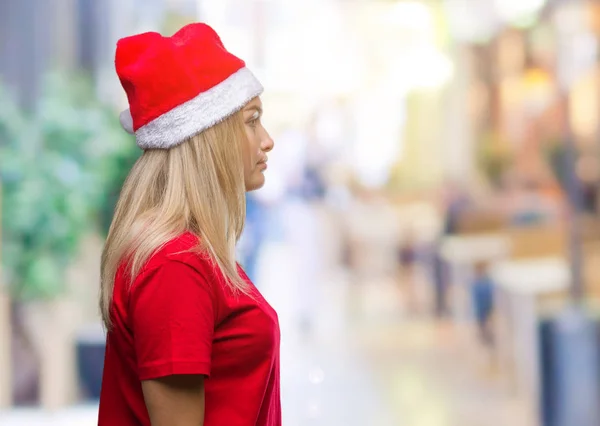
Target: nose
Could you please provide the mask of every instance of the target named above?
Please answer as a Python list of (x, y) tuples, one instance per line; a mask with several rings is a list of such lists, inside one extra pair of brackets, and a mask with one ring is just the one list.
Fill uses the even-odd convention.
[(264, 152), (270, 152), (274, 147), (274, 141), (266, 130), (264, 132), (264, 136), (261, 141), (261, 150)]

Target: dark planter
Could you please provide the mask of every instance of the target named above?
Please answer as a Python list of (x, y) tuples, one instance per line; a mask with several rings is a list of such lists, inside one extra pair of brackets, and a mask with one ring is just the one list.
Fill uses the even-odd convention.
[(81, 331), (77, 337), (76, 346), (79, 381), (83, 394), (84, 398), (90, 400), (98, 400), (100, 397), (106, 342), (104, 333), (100, 327), (93, 327)]
[(597, 314), (591, 315), (585, 310), (573, 310), (546, 317), (541, 320), (539, 326), (541, 389), (540, 412), (543, 426), (597, 426), (600, 422), (600, 385), (600, 322)]

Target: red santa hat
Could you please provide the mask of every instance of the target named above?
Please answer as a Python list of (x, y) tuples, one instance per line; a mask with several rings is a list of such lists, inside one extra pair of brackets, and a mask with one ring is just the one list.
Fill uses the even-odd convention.
[(177, 145), (228, 117), (238, 111), (251, 100), (262, 93), (263, 87), (242, 60), (227, 51), (217, 33), (206, 24), (196, 23), (184, 27), (171, 37), (165, 37), (155, 32), (149, 32), (124, 38), (118, 41), (115, 62), (116, 70), (129, 102), (129, 109), (120, 114), (120, 122), (127, 131), (135, 134), (137, 144), (144, 149), (167, 149)]

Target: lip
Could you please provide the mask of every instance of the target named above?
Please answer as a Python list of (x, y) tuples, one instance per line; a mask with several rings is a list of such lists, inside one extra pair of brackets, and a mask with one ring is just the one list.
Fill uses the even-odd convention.
[(266, 161), (264, 161), (257, 163), (257, 165), (258, 167), (263, 169), (263, 170), (268, 168), (267, 163)]

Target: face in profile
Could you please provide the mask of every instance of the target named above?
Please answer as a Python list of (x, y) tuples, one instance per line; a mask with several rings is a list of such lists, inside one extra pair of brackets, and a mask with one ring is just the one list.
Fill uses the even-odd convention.
[(246, 192), (258, 189), (264, 185), (265, 179), (264, 172), (267, 168), (268, 153), (273, 149), (274, 143), (270, 136), (263, 126), (261, 120), (263, 111), (261, 99), (257, 96), (245, 106), (242, 111), (247, 140), (243, 147), (244, 175)]

